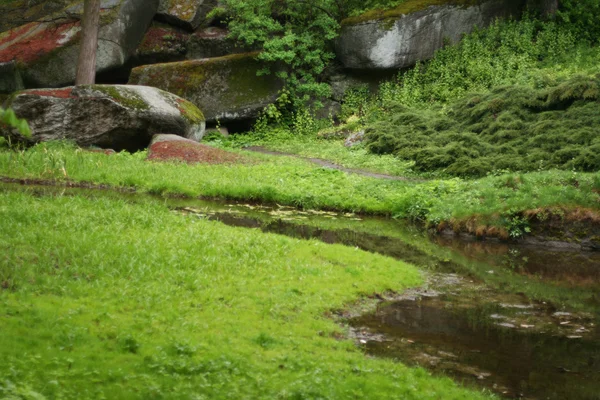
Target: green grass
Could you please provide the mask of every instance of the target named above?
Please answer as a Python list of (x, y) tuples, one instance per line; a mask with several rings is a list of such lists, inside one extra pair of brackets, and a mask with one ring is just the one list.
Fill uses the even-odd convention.
[(308, 162), (287, 157), (276, 157), (243, 152), (252, 162), (232, 165), (190, 165), (178, 163), (145, 162), (146, 152), (131, 155), (126, 153), (110, 156), (82, 151), (70, 146), (51, 144), (42, 144), (24, 152), (0, 151), (0, 175), (14, 177), (35, 178), (83, 181), (126, 187), (132, 187), (155, 194), (174, 194), (192, 196), (216, 197), (290, 205), (302, 208), (324, 208), (375, 213), (389, 213), (402, 190), (409, 183), (381, 181), (316, 166)]
[(262, 146), (268, 149), (293, 154), (304, 157), (319, 158), (327, 160), (343, 167), (361, 169), (371, 172), (400, 176), (414, 176), (412, 169), (414, 162), (402, 160), (392, 155), (381, 155), (373, 154), (360, 144), (350, 148), (345, 147), (343, 141), (320, 138), (314, 135), (294, 135), (289, 130), (279, 129), (273, 129), (262, 134), (253, 134), (237, 135), (225, 140), (220, 139), (215, 143), (225, 148), (232, 148), (247, 146)]
[(0, 393), (3, 397), (36, 398), (35, 393), (51, 398), (224, 398), (329, 398), (476, 399), (484, 396), (456, 387), (448, 378), (433, 378), (421, 369), (410, 369), (392, 361), (368, 359), (349, 340), (338, 340), (343, 330), (325, 315), (365, 295), (420, 284), (419, 272), (407, 264), (357, 250), (235, 228), (174, 214), (158, 202), (135, 204), (120, 200), (73, 197), (34, 197), (26, 194), (1, 192), (0, 197), (0, 255), (0, 319), (3, 331), (0, 346)]
[(73, 147), (50, 143), (39, 145), (22, 152), (6, 150), (0, 152), (0, 175), (15, 178), (46, 179), (62, 181), (90, 182), (118, 187), (131, 187), (143, 192), (158, 194), (214, 197), (288, 205), (303, 208), (327, 209), (389, 215), (432, 223), (475, 216), (490, 224), (504, 224), (509, 217), (525, 210), (556, 206), (567, 208), (585, 207), (598, 210), (600, 206), (600, 173), (583, 173), (560, 171), (550, 171), (490, 176), (478, 180), (446, 179), (418, 182), (391, 181), (369, 178), (314, 166), (309, 163), (291, 158), (248, 154), (255, 162), (235, 165), (195, 165), (147, 162), (143, 152), (131, 155), (126, 153), (110, 156), (82, 151)]

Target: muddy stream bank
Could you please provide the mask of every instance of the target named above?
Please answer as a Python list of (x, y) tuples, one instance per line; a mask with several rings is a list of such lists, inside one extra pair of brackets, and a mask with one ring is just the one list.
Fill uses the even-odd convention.
[(438, 236), (432, 237), (416, 227), (393, 220), (360, 216), (354, 214), (317, 211), (301, 211), (288, 207), (267, 207), (256, 205), (191, 199), (163, 198), (133, 193), (119, 193), (114, 191), (0, 183), (0, 190), (24, 190), (35, 196), (79, 195), (93, 198), (106, 196), (131, 201), (157, 201), (165, 204), (175, 212), (194, 218), (217, 220), (228, 225), (256, 229), (303, 239), (313, 239), (340, 244), (382, 254), (415, 264), (423, 270), (427, 278), (425, 286), (398, 294), (385, 294), (375, 309), (365, 314), (351, 309), (339, 313), (356, 343), (369, 355), (396, 359), (409, 365), (420, 366), (436, 373), (446, 375), (466, 385), (490, 391), (506, 398), (600, 400), (600, 252), (549, 248)]

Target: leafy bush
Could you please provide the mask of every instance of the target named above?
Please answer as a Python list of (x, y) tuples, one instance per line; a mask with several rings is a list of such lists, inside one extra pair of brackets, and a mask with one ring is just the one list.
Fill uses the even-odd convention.
[(31, 132), (26, 120), (17, 118), (13, 110), (11, 109), (6, 109), (0, 108), (0, 127), (3, 125), (13, 128), (16, 128), (23, 136), (27, 137), (31, 137)]
[(305, 100), (311, 95), (329, 95), (329, 86), (319, 81), (318, 77), (334, 57), (331, 47), (332, 40), (337, 36), (339, 28), (339, 9), (334, 0), (326, 0), (318, 3), (293, 0), (223, 0), (222, 5), (222, 12), (228, 15), (227, 21), (232, 37), (251, 46), (259, 46), (264, 50), (258, 55), (258, 59), (266, 62), (267, 67), (261, 73), (269, 73), (271, 68), (285, 80), (295, 95)]
[(445, 113), (432, 109), (417, 110), (401, 105), (391, 106), (389, 113), (370, 125), (367, 131), (368, 149), (379, 154), (393, 154), (403, 159), (415, 161), (415, 169), (422, 171), (439, 171), (458, 176), (482, 176), (496, 170), (531, 171), (555, 168), (584, 171), (600, 170), (600, 75), (593, 77), (579, 76), (549, 89), (536, 89), (515, 85), (498, 88), (489, 93), (469, 95), (449, 105)]
[(586, 39), (596, 44), (600, 37), (600, 2), (597, 0), (561, 0), (560, 4), (560, 8), (557, 13), (558, 20), (564, 25), (570, 27), (578, 36)]
[(11, 147), (13, 144), (17, 144), (27, 142), (31, 139), (31, 131), (26, 120), (17, 118), (13, 110), (0, 108), (0, 147), (7, 146)]

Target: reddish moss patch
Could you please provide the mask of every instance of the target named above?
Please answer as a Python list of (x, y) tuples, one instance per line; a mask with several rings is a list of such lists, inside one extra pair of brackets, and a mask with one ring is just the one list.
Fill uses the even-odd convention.
[(28, 90), (23, 94), (29, 94), (42, 96), (47, 97), (64, 98), (62, 99), (71, 98), (75, 98), (72, 95), (72, 88), (63, 88), (61, 89), (36, 89)]
[[(9, 32), (5, 37), (0, 37), (0, 62), (7, 62), (15, 60), (20, 63), (31, 63), (53, 51), (59, 48), (69, 44), (78, 39), (80, 34), (78, 31), (72, 38), (67, 38), (63, 35), (71, 29), (80, 26), (80, 21), (62, 24), (45, 24), (35, 23), (29, 24)], [(60, 43), (61, 39), (65, 42)]]
[(185, 51), (185, 45), (190, 35), (182, 32), (174, 28), (166, 26), (151, 26), (148, 30), (138, 50), (138, 53), (143, 54), (147, 54), (164, 51), (170, 52)]
[(6, 45), (8, 43), (14, 40), (20, 36), (32, 30), (40, 24), (37, 23), (30, 23), (10, 30), (1, 34), (0, 35), (0, 46)]
[(192, 164), (197, 163), (212, 164), (235, 163), (242, 163), (246, 160), (239, 155), (198, 143), (193, 143), (186, 141), (166, 141), (155, 143), (150, 146), (148, 160), (157, 161), (180, 161)]

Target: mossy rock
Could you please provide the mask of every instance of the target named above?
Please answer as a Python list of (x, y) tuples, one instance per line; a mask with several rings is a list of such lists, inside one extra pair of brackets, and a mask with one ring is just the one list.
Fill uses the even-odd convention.
[(191, 103), (175, 95), (152, 87), (116, 85), (89, 85), (54, 89), (35, 89), (18, 92), (10, 97), (7, 105), (13, 108), (19, 118), (26, 118), (31, 128), (34, 140), (43, 141), (62, 139), (70, 139), (82, 146), (95, 146), (120, 150), (138, 150), (146, 147), (155, 133), (170, 133), (197, 141), (203, 137), (205, 126), (204, 117), (201, 111)]
[(260, 50), (260, 46), (254, 46), (242, 45), (232, 38), (228, 37), (229, 31), (225, 29), (216, 27), (209, 27), (197, 31), (190, 35), (187, 45), (186, 59), (199, 59), (221, 57), (236, 54), (246, 53)]
[[(77, 2), (51, 16), (52, 22), (33, 22), (0, 34), (0, 63), (14, 61), (17, 65), (23, 80), (25, 87), (60, 87), (74, 82), (78, 55), (81, 28), (79, 19), (73, 17), (81, 14), (83, 9), (82, 2)], [(102, 9), (97, 56), (97, 71), (102, 72), (122, 66), (136, 50), (158, 6), (158, 0), (103, 0), (101, 4)]]
[(6, 63), (0, 63), (0, 94), (9, 94), (16, 91), (24, 89), (23, 82), (20, 73), (17, 68), (15, 62), (10, 62)]
[(208, 22), (207, 15), (217, 4), (217, 0), (160, 0), (159, 8), (155, 18), (160, 21), (166, 22), (172, 25), (192, 31), (196, 29), (204, 23)]
[(272, 75), (262, 76), (257, 76), (257, 72), (262, 66), (255, 58), (258, 53), (247, 53), (223, 57), (144, 66), (133, 69), (129, 83), (136, 85), (145, 85), (157, 87), (187, 99), (204, 111), (207, 121), (216, 121), (241, 120), (256, 117), (263, 108), (275, 100), (282, 85), (282, 81)]
[(188, 49), (188, 41), (191, 34), (181, 29), (163, 23), (153, 22), (146, 32), (144, 37), (137, 50), (133, 62), (135, 66), (159, 63), (182, 61), (186, 58), (186, 54)]
[(497, 19), (519, 14), (525, 5), (525, 0), (408, 0), (396, 8), (389, 10), (376, 10), (343, 21), (340, 35), (336, 43), (336, 53), (339, 59), (346, 68), (357, 69), (396, 69), (405, 68), (432, 57), (438, 49), (442, 48), (447, 42), (457, 43), (463, 35), (470, 32), (476, 27), (483, 28)]
[(0, 2), (0, 12), (2, 16), (0, 19), (0, 32), (4, 32), (21, 26), (31, 21), (36, 21), (41, 20), (63, 9), (68, 5), (74, 1), (70, 0), (53, 0), (43, 1), (19, 0), (5, 0)]

